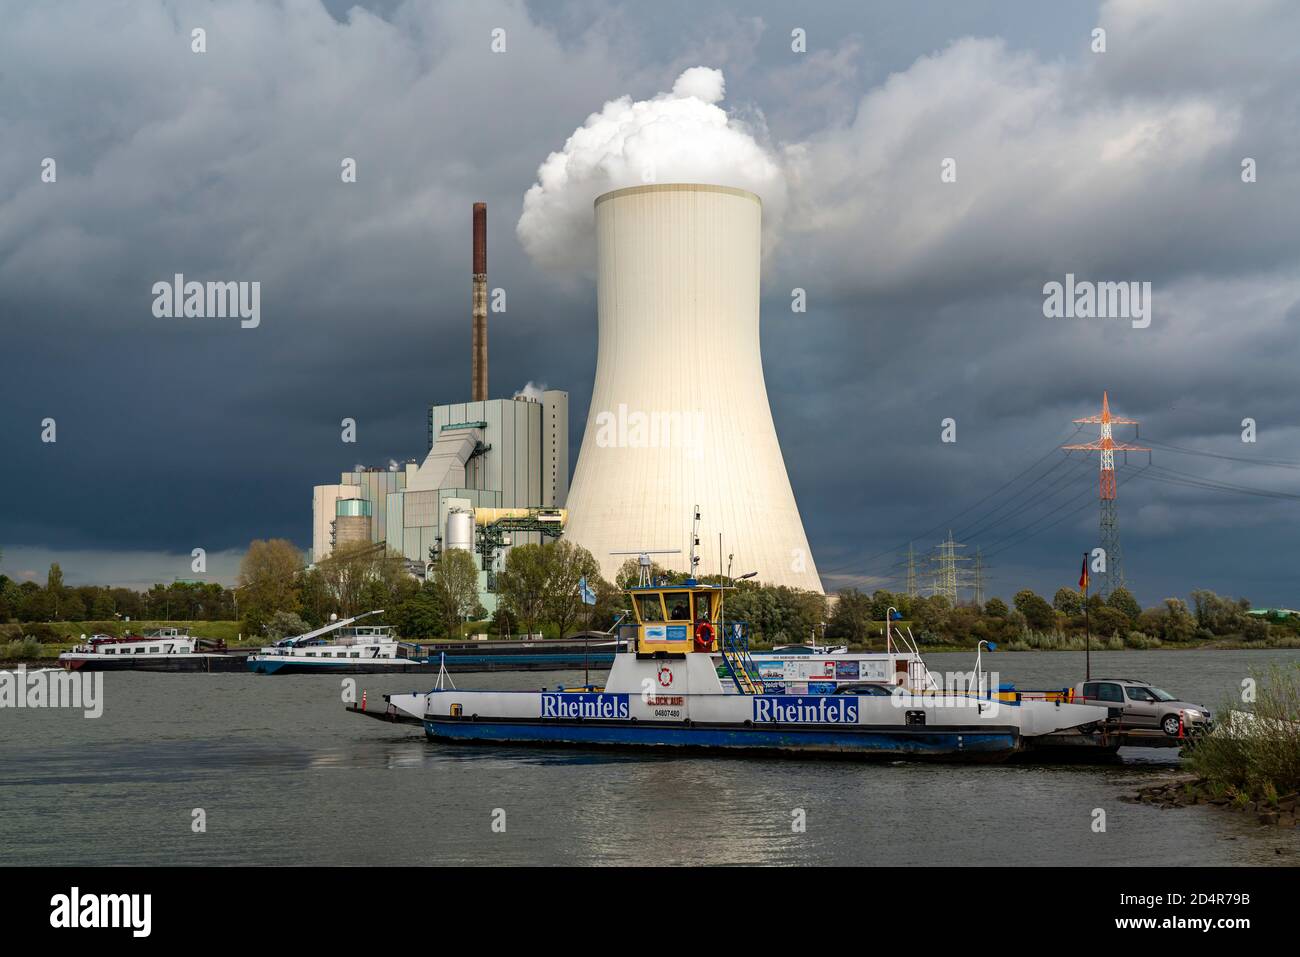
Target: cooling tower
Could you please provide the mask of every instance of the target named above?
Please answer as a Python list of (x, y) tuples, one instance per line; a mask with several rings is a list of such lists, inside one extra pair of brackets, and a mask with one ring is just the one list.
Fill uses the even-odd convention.
[(733, 553), (732, 575), (756, 572), (761, 582), (822, 591), (789, 481), (769, 408), (761, 362), (759, 333), (761, 200), (749, 191), (711, 185), (665, 184), (620, 189), (600, 196), (595, 203), (598, 280), (598, 359), (592, 401), (569, 499), (568, 539), (589, 549), (610, 581), (626, 557), (611, 552), (681, 549), (681, 554), (653, 556), (663, 566), (687, 571), (694, 505), (701, 511), (698, 575), (716, 574), (719, 569), (718, 535), (722, 532), (722, 568)]

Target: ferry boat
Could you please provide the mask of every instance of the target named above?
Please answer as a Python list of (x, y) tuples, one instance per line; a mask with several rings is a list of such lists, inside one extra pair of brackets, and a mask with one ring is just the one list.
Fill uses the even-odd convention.
[[(859, 679), (814, 690), (811, 678), (790, 680), (783, 660), (781, 680), (763, 677), (765, 665), (771, 673), (781, 655), (762, 662), (749, 652), (747, 624), (725, 619), (725, 587), (689, 580), (677, 586), (643, 581), (628, 591), (635, 619), (630, 650), (616, 655), (605, 686), (533, 691), (474, 691), (447, 687), (442, 678), (432, 692), (385, 695), (385, 712), (350, 709), (379, 719), (419, 721), (429, 740), (443, 742), (717, 749), (750, 752), (852, 754), (866, 757), (959, 760), (1001, 760), (1027, 749), (1034, 739), (1091, 728), (1107, 718), (1106, 708), (1058, 701), (1031, 700), (1012, 695), (951, 693), (941, 690), (914, 647), (856, 657)], [(790, 656), (811, 664), (854, 660), (854, 656)]]
[(380, 609), (339, 620), (300, 635), (285, 638), (248, 656), (246, 665), (255, 674), (341, 673), (346, 674), (395, 673), (427, 670), (427, 662), (419, 657), (417, 646), (397, 640), (393, 626), (385, 625), (355, 625), (359, 620), (384, 612)]
[(227, 651), (224, 642), (190, 635), (189, 628), (169, 627), (150, 628), (140, 635), (129, 634), (121, 637), (94, 634), (87, 642), (59, 655), (59, 664), (67, 670), (104, 671), (132, 670), (166, 672), (196, 671), (201, 672), (235, 671), (242, 667), (242, 658)]

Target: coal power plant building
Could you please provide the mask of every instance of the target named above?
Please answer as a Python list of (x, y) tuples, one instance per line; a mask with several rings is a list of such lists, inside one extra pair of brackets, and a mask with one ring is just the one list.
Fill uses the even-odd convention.
[(566, 538), (589, 549), (611, 581), (628, 551), (680, 549), (680, 553), (653, 556), (665, 567), (687, 572), (695, 506), (701, 510), (698, 574), (714, 574), (734, 553), (733, 574), (755, 572), (761, 582), (822, 591), (788, 477), (770, 411), (761, 362), (759, 328), (762, 204), (752, 192), (715, 185), (665, 184), (618, 189), (596, 198), (598, 358), (592, 399), (568, 503)]
[[(428, 450), (422, 462), (409, 461), (386, 468), (360, 468), (341, 473), (339, 484), (313, 488), (313, 562), (328, 558), (337, 544), (360, 540), (360, 527), (364, 524), (369, 542), (382, 542), (420, 566), (430, 560), (430, 549), (440, 550), (450, 512), (457, 509), (502, 508), (563, 508), (567, 499), (569, 467), (568, 434), (568, 393), (549, 389), (537, 397), (519, 397), (431, 406), (428, 415)], [(539, 536), (518, 532), (513, 544), (543, 541)]]
[[(497, 518), (501, 509), (563, 509), (567, 498), (570, 470), (568, 392), (528, 388), (510, 398), (489, 399), (487, 304), (487, 208), (478, 202), (472, 208), (471, 281), (471, 401), (433, 405), (428, 409), (425, 457), (384, 467), (358, 467), (341, 473), (338, 484), (314, 486), (312, 562), (325, 561), (339, 546), (360, 542), (383, 543), (406, 558), (412, 571), (421, 577), (444, 550), (451, 547), (476, 548), (474, 513)], [(499, 569), (511, 545), (543, 542), (543, 533), (514, 529), (509, 544), (492, 550), (493, 569), (480, 567), (480, 591), (490, 612), (496, 599), (488, 593), (489, 572)]]
[[(558, 390), (547, 390), (538, 399), (521, 397), (433, 406), (429, 414), (430, 448), (422, 464), (409, 466), (404, 488), (387, 495), (386, 529), (379, 535), (411, 561), (428, 562), (431, 549), (441, 549), (449, 514), (452, 510), (511, 508), (563, 508), (568, 492), (568, 394)], [(541, 536), (521, 532), (514, 535), (513, 544), (541, 543)]]

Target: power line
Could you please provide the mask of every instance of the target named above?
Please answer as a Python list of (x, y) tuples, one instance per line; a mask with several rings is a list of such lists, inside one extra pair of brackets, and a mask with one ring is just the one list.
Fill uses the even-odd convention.
[(1193, 449), (1164, 443), (1144, 437), (1143, 440), (1160, 449), (1187, 455), (1199, 456), (1263, 466), (1283, 468), (1300, 470), (1300, 462), (1274, 459), (1259, 459)]
[[(1047, 511), (994, 540), (988, 548), (982, 548), (979, 561), (1000, 554), (1063, 523), (1089, 506), (1090, 492), (1069, 496), (1052, 507), (1064, 489), (1086, 469), (1086, 459), (1080, 464), (1068, 454), (1040, 471), (1040, 467), (1054, 454), (1055, 447), (992, 491), (921, 534), (931, 534), (947, 526), (954, 527), (956, 519), (976, 513), (955, 533), (958, 538), (969, 540), (1047, 507)], [(1135, 472), (1123, 472), (1115, 486), (1141, 476), (1150, 482), (1172, 486), (1292, 501), (1300, 500), (1300, 494), (1244, 485), (1201, 476), (1149, 463)], [(829, 577), (837, 577), (851, 571), (855, 577), (883, 582), (905, 581), (909, 594), (917, 592), (916, 558), (909, 542), (907, 557), (873, 573), (866, 571), (872, 564), (889, 555), (898, 555), (899, 545), (859, 559), (847, 560), (823, 572)], [(1300, 470), (1300, 462), (1275, 459), (1259, 459), (1198, 450), (1145, 439), (1158, 449), (1175, 453), (1248, 464)], [(976, 510), (1032, 474), (1015, 492), (988, 509)], [(978, 591), (988, 579), (981, 568), (977, 574)], [(943, 575), (944, 592), (950, 591), (950, 576)], [(946, 572), (946, 556), (940, 556), (940, 567)], [(1067, 439), (1082, 429), (1078, 424)], [(1124, 446), (1116, 442), (1114, 447), (1121, 452)]]
[[(1069, 483), (1079, 478), (1082, 472), (1086, 470), (1087, 462), (1076, 459), (1071, 460), (1067, 452), (1062, 460), (1071, 462), (1073, 468), (1067, 470), (1044, 491), (996, 521), (983, 523), (978, 527), (964, 530), (961, 537), (966, 538), (975, 538), (995, 527), (1050, 502), (1063, 487), (1068, 487)], [(1008, 504), (1016, 504), (1013, 498)]]
[[(950, 526), (959, 518), (993, 498), (1032, 471), (1049, 458), (1058, 450), (1059, 442), (1052, 449), (993, 491), (955, 514), (919, 534), (927, 536)], [(863, 567), (884, 556), (897, 553), (901, 547), (901, 543), (861, 559), (855, 558), (823, 570), (823, 574), (832, 575), (856, 566)], [(1067, 440), (1080, 431), (1083, 426), (1077, 426), (1064, 438)]]
[[(1091, 490), (1080, 496), (1076, 496), (1075, 503), (1081, 498), (1088, 499), (1053, 522), (1023, 536), (995, 551), (991, 551), (987, 553), (990, 557), (1033, 537), (1059, 524), (1089, 507), (1092, 503)], [(1122, 486), (1130, 479), (1142, 474), (1150, 466), (1146, 466), (1134, 473), (1126, 473), (1117, 480), (1117, 485)], [(1060, 508), (1068, 508), (1068, 503)], [(1051, 517), (1050, 513), (1042, 518)]]
[(1196, 476), (1159, 466), (1152, 466), (1153, 474), (1146, 476), (1150, 480), (1172, 485), (1208, 490), (1229, 492), (1291, 501), (1300, 500), (1300, 494), (1244, 486)]

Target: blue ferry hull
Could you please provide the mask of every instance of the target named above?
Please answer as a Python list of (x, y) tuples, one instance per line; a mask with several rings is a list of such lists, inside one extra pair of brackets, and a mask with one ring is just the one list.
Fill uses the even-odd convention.
[(772, 728), (689, 725), (663, 723), (520, 721), (494, 721), (426, 718), (423, 724), (428, 738), (433, 741), (600, 747), (636, 747), (768, 752), (810, 752), (882, 757), (931, 757), (945, 759), (995, 760), (1013, 755), (1019, 748), (1019, 735), (1015, 728), (943, 729), (913, 729), (860, 727), (845, 729), (782, 726)]

